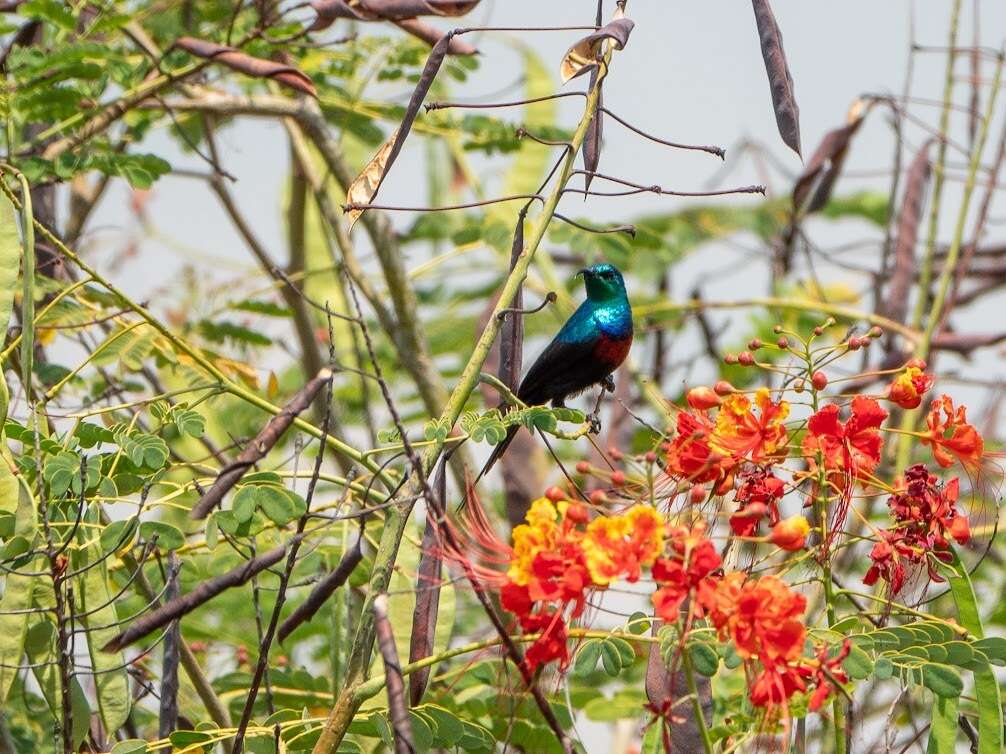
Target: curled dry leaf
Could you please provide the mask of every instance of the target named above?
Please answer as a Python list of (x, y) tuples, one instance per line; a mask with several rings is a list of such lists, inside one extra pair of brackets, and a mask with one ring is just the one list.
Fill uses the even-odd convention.
[(626, 18), (617, 18), (600, 29), (575, 43), (565, 54), (560, 65), (560, 72), (563, 84), (594, 68), (598, 65), (598, 58), (601, 53), (603, 43), (608, 39), (612, 40), (617, 49), (623, 49), (634, 26), (633, 22)]
[(795, 184), (792, 197), (794, 213), (810, 213), (820, 210), (829, 200), (838, 177), (841, 172), (850, 142), (862, 123), (872, 103), (867, 103), (858, 98), (849, 109), (846, 123), (842, 126), (826, 133)]
[(929, 139), (923, 144), (909, 166), (899, 216), (894, 258), (894, 268), (890, 278), (885, 315), (894, 321), (904, 322), (907, 316), (909, 296), (916, 273), (917, 263), (915, 251), (920, 221), (931, 172), (929, 153), (933, 140)]
[(310, 4), (317, 14), (317, 18), (309, 29), (313, 31), (322, 30), (329, 27), (338, 19), (343, 18), (364, 21), (403, 20), (425, 15), (456, 17), (466, 14), (476, 7), (480, 0), (313, 0)]
[[(392, 21), (395, 25), (410, 34), (432, 46), (443, 36), (443, 31), (416, 18)], [(446, 53), (450, 55), (473, 55), (479, 52), (476, 48), (457, 37), (452, 37)]]
[(273, 61), (257, 58), (231, 47), (190, 37), (182, 37), (175, 41), (175, 46), (197, 57), (218, 62), (234, 70), (256, 78), (269, 78), (283, 85), (314, 97), (317, 96), (314, 84), (308, 76), (294, 67)]
[[(348, 189), (346, 199), (348, 204), (369, 204), (376, 194), (384, 175), (392, 149), (398, 137), (397, 128), (382, 145)], [(350, 231), (364, 211), (359, 209), (350, 209), (347, 213)]]
[(784, 52), (782, 36), (775, 19), (768, 0), (752, 0), (760, 41), (761, 49), (769, 81), (777, 125), (784, 143), (801, 156), (799, 120), (799, 109), (796, 101), (793, 82)]
[[(364, 210), (355, 205), (368, 204), (373, 201), (384, 179), (401, 150), (414, 122), (420, 108), (442, 64), (454, 35), (449, 31), (439, 39), (432, 49), (408, 104), (401, 124), (366, 167), (360, 177), (355, 180), (347, 193), (347, 211), (350, 215), (351, 228)], [(363, 202), (353, 198), (355, 187), (359, 196), (367, 195)]]

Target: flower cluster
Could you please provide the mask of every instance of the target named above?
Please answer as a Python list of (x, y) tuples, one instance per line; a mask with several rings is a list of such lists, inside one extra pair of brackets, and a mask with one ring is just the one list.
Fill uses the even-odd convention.
[[(721, 560), (711, 541), (704, 536), (705, 526), (701, 523), (691, 527), (678, 526), (669, 531), (670, 551), (668, 555), (657, 559), (653, 566), (652, 575), (659, 588), (651, 597), (657, 616), (670, 623), (678, 621), (681, 606), (690, 593), (696, 592), (700, 595), (704, 595), (714, 588), (715, 581), (712, 575), (720, 566)], [(700, 609), (704, 599), (700, 596), (697, 602)]]
[(920, 565), (925, 561), (931, 580), (942, 581), (929, 557), (945, 560), (949, 559), (949, 547), (951, 539), (963, 545), (970, 539), (969, 519), (956, 509), (960, 485), (956, 478), (943, 485), (939, 485), (935, 476), (929, 473), (924, 465), (918, 464), (906, 470), (903, 490), (890, 497), (888, 504), (896, 526), (881, 533), (870, 554), (872, 564), (864, 578), (864, 583), (872, 585), (881, 579), (888, 583), (891, 595), (897, 595), (904, 586), (907, 576), (907, 565)]
[(664, 522), (658, 512), (650, 506), (639, 504), (618, 515), (597, 517), (588, 523), (588, 508), (580, 503), (542, 498), (533, 502), (527, 516), (527, 523), (516, 527), (513, 533), (513, 558), (500, 594), (503, 606), (516, 615), (524, 632), (542, 634), (527, 652), (526, 660), (531, 669), (552, 660), (559, 660), (563, 666), (568, 661), (567, 640), (567, 621), (577, 617), (583, 612), (589, 590), (603, 589), (616, 579), (638, 580), (642, 568), (652, 566), (663, 548)]
[(794, 591), (782, 580), (772, 575), (750, 580), (743, 572), (731, 572), (718, 581), (714, 588), (705, 590), (698, 595), (706, 614), (722, 639), (732, 641), (738, 654), (752, 670), (754, 677), (748, 695), (752, 704), (770, 710), (785, 706), (795, 693), (807, 691), (810, 685), (815, 688), (808, 705), (811, 710), (818, 710), (832, 691), (834, 682), (845, 683), (848, 679), (840, 664), (850, 650), (847, 641), (837, 656), (829, 659), (827, 646), (820, 647), (814, 660), (802, 657), (808, 632), (802, 621), (806, 605), (806, 597)]

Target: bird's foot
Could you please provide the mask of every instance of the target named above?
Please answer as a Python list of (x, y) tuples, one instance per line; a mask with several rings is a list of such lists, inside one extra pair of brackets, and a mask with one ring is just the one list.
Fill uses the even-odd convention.
[(602, 380), (601, 384), (604, 389), (611, 393), (615, 393), (615, 384), (613, 376), (609, 374)]
[(590, 433), (595, 435), (600, 433), (601, 429), (601, 420), (598, 412), (592, 412), (586, 417), (590, 424)]

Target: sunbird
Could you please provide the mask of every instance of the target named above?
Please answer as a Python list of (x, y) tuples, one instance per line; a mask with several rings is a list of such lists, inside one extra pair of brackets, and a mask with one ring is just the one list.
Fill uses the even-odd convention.
[[(526, 405), (542, 405), (550, 402), (555, 407), (564, 407), (566, 399), (578, 395), (593, 385), (602, 385), (613, 392), (614, 385), (611, 375), (625, 360), (633, 341), (633, 326), (632, 313), (621, 272), (611, 264), (603, 263), (580, 270), (577, 274), (583, 276), (587, 298), (565, 323), (554, 338), (534, 362), (522, 380), (516, 394)], [(480, 476), (484, 475), (505, 451), (520, 427), (510, 427), (504, 440), (495, 447)]]

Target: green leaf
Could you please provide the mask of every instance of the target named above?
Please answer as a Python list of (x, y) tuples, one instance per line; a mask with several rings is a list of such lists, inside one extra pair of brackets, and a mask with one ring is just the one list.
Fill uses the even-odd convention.
[(129, 546), (134, 538), (140, 524), (135, 516), (124, 520), (113, 521), (102, 529), (99, 540), (102, 551), (107, 554)]
[(719, 662), (719, 657), (715, 650), (710, 645), (703, 643), (693, 643), (688, 646), (689, 656), (695, 671), (701, 675), (707, 677), (711, 677), (715, 676), (718, 670)]
[(205, 432), (206, 420), (201, 414), (193, 410), (176, 408), (171, 415), (172, 421), (180, 434), (196, 438), (202, 437)]
[(855, 680), (861, 680), (869, 677), (874, 671), (874, 664), (867, 653), (857, 646), (851, 645), (849, 654), (843, 662), (843, 668), (848, 672), (850, 677)]
[(878, 680), (886, 680), (892, 678), (894, 671), (894, 667), (892, 662), (888, 658), (882, 657), (878, 657), (874, 665), (874, 677)]
[[(81, 486), (81, 459), (79, 455), (70, 451), (61, 451), (57, 455), (46, 460), (43, 469), (43, 478), (48, 482), (51, 494), (55, 497), (61, 497), (69, 491), (78, 496), (82, 491)], [(87, 457), (85, 475), (86, 488), (90, 489), (97, 485), (101, 477), (101, 460), (98, 455)]]
[[(0, 333), (6, 334), (12, 312), (15, 293), (17, 289), (18, 275), (21, 259), (21, 245), (17, 225), (15, 207), (4, 194), (0, 199)], [(7, 418), (8, 401), (4, 399), (0, 409), (0, 424)], [(0, 373), (0, 381), (5, 381), (4, 376)], [(6, 396), (6, 383), (3, 389)]]
[(602, 666), (607, 674), (611, 676), (617, 676), (621, 670), (622, 666), (621, 657), (618, 647), (608, 640), (604, 640), (601, 644), (601, 656)]
[(129, 739), (117, 743), (113, 746), (109, 754), (144, 754), (147, 750), (147, 742), (139, 739)]
[(958, 700), (955, 696), (945, 698), (937, 698), (932, 708), (930, 733), (927, 748), (927, 754), (955, 754), (956, 750), (955, 744), (958, 726)]
[(139, 530), (141, 539), (145, 541), (151, 541), (156, 535), (157, 539), (157, 546), (164, 550), (174, 550), (179, 548), (184, 544), (185, 540), (183, 533), (176, 527), (170, 524), (159, 521), (147, 521), (140, 524)]
[(922, 674), (923, 684), (939, 697), (948, 698), (955, 698), (960, 696), (963, 690), (963, 683), (957, 671), (949, 666), (932, 663), (927, 663), (922, 666)]
[(996, 674), (989, 665), (985, 665), (973, 671), (974, 683), (978, 712), (979, 754), (1001, 754), (1004, 748), (1003, 713), (999, 683)]
[(24, 652), (29, 614), (16, 612), (26, 610), (30, 607), (34, 577), (11, 573), (6, 576), (4, 593), (0, 601), (0, 705), (5, 703), (13, 682), (18, 674), (17, 668), (21, 663)]
[(576, 655), (573, 666), (573, 673), (580, 676), (588, 675), (594, 671), (601, 654), (601, 642), (596, 640), (589, 640), (581, 646)]
[(973, 649), (980, 651), (987, 657), (990, 663), (1000, 666), (1006, 666), (1006, 638), (998, 637), (986, 637), (976, 641), (971, 645)]
[(115, 606), (116, 589), (108, 582), (107, 561), (102, 558), (102, 550), (93, 546), (87, 549), (89, 567), (82, 576), (82, 588), (78, 588), (81, 602), (81, 614), (88, 629), (86, 635), (92, 666), (95, 670), (94, 681), (100, 716), (107, 731), (118, 731), (129, 716), (131, 698), (124, 655), (122, 652), (107, 652), (102, 649), (119, 631), (117, 612)]

